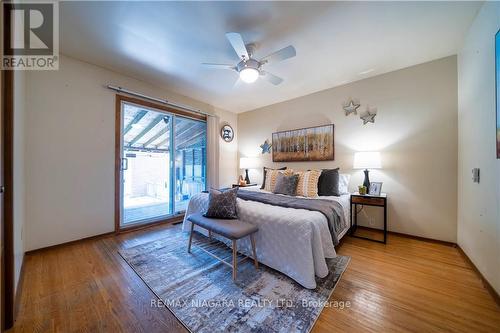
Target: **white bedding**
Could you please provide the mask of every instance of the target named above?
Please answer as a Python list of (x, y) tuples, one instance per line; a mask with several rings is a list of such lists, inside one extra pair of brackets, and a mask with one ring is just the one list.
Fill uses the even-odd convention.
[[(316, 288), (315, 275), (321, 278), (329, 274), (325, 258), (334, 258), (336, 254), (328, 226), (328, 222), (325, 216), (320, 212), (274, 206), (254, 201), (245, 201), (238, 198), (238, 209), (239, 219), (256, 225), (260, 228), (255, 237), (256, 241), (257, 255), (259, 262), (277, 270), (290, 277), (306, 288), (312, 289)], [(204, 213), (208, 205), (208, 193), (201, 193), (193, 196), (189, 203), (183, 224), (183, 231), (190, 231), (190, 222), (185, 218), (194, 213)], [(340, 240), (348, 230), (350, 209), (349, 195), (343, 195), (339, 197), (319, 197), (323, 199), (334, 200), (340, 203), (344, 214), (340, 217), (342, 230), (338, 237)], [(249, 240), (246, 238), (238, 241), (238, 250), (247, 254), (251, 254)], [(206, 235), (206, 230), (195, 228)], [(244, 190), (262, 190), (249, 188)], [(227, 243), (227, 239), (219, 238)]]

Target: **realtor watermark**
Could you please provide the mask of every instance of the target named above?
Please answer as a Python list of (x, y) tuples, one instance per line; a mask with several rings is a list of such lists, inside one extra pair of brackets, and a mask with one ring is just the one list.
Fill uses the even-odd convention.
[(220, 300), (216, 299), (194, 299), (190, 300), (182, 299), (163, 300), (157, 299), (151, 299), (150, 307), (156, 307), (179, 308), (185, 307), (206, 308), (219, 308), (223, 307), (236, 308), (290, 308), (334, 308), (342, 310), (353, 306), (350, 300), (328, 300), (324, 301), (316, 300), (307, 300), (305, 299), (295, 302), (289, 299), (272, 299), (258, 298), (259, 299), (246, 298), (242, 299), (224, 299)]
[(59, 9), (57, 1), (14, 1), (14, 2), (2, 2), (3, 17), (6, 19), (6, 23), (10, 22), (10, 34), (9, 38), (3, 40), (2, 50), (1, 69), (6, 70), (57, 70), (59, 67)]

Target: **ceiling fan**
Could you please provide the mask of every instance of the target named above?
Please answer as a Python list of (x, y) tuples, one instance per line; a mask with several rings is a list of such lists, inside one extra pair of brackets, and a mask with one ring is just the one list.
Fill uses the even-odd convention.
[(202, 65), (212, 68), (219, 69), (226, 69), (238, 72), (241, 80), (247, 83), (253, 83), (261, 76), (273, 84), (278, 86), (283, 80), (283, 79), (262, 69), (263, 66), (269, 63), (285, 60), (296, 56), (296, 49), (291, 45), (270, 54), (258, 60), (254, 58), (255, 44), (245, 44), (240, 34), (235, 32), (227, 32), (226, 36), (240, 59), (240, 61), (236, 65), (207, 63), (202, 63)]

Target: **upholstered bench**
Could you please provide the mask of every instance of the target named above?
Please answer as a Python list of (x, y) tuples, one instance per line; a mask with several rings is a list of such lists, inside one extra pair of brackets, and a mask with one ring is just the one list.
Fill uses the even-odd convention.
[(223, 219), (209, 218), (205, 217), (201, 214), (192, 214), (186, 219), (191, 222), (191, 226), (188, 247), (188, 252), (191, 253), (191, 248), (194, 226), (196, 225), (209, 231), (210, 238), (212, 232), (229, 239), (232, 240), (232, 251), (233, 259), (231, 264), (213, 254), (207, 250), (200, 247), (200, 249), (220, 261), (231, 267), (232, 267), (232, 276), (234, 281), (236, 279), (237, 271), (237, 240), (249, 236), (251, 241), (254, 263), (256, 268), (258, 268), (258, 263), (256, 255), (256, 249), (254, 235), (258, 230), (257, 226), (235, 219)]

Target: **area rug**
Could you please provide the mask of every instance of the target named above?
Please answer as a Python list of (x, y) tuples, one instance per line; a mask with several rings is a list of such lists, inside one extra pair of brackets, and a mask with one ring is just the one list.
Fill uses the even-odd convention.
[(155, 294), (159, 298), (151, 300), (151, 306), (168, 307), (175, 316), (192, 332), (309, 332), (325, 306), (335, 306), (336, 302), (328, 299), (349, 263), (350, 257), (342, 256), (326, 260), (331, 273), (322, 279), (317, 278), (317, 288), (313, 290), (306, 289), (286, 276), (262, 264), (257, 271), (251, 260), (245, 260), (239, 264), (237, 281), (233, 283), (231, 268), (218, 261), (200, 249), (201, 246), (231, 263), (232, 252), (224, 243), (206, 244), (207, 237), (194, 233), (192, 253), (187, 252), (188, 235), (173, 227), (173, 234), (161, 239), (120, 251), (121, 255)]

